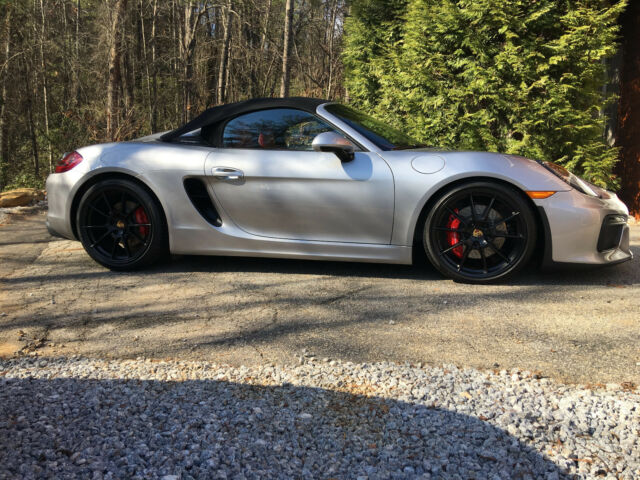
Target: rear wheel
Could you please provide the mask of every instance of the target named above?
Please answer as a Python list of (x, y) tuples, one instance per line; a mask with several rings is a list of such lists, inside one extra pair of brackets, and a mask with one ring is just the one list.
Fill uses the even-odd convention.
[(87, 253), (99, 263), (113, 270), (130, 270), (150, 265), (166, 254), (167, 249), (166, 226), (160, 207), (152, 196), (143, 188), (134, 182), (122, 179), (109, 179), (97, 183), (89, 188), (81, 198), (76, 218), (78, 235)]
[(455, 187), (439, 198), (427, 216), (423, 236), (425, 251), (432, 264), (443, 274), (455, 280), (471, 283), (486, 283), (502, 279), (521, 269), (530, 259), (535, 247), (536, 231), (536, 222), (532, 209), (519, 192), (512, 188), (500, 184), (488, 182), (475, 182)]

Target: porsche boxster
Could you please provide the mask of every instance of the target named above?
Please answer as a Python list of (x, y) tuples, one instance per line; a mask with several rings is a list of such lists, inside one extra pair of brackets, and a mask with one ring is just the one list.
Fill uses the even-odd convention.
[(586, 182), (557, 164), (497, 153), (446, 150), (420, 144), (405, 133), (348, 106), (335, 102), (306, 98), (256, 99), (214, 107), (177, 129), (133, 140), (83, 147), (64, 155), (47, 181), (49, 207), (47, 225), (52, 234), (80, 241), (92, 259), (115, 271), (145, 267), (169, 254), (231, 255), (410, 264), (417, 258), (428, 259), (440, 273), (459, 281), (481, 283), (499, 280), (525, 267), (536, 256), (544, 266), (562, 264), (612, 264), (632, 259), (627, 222), (628, 210), (615, 194)]

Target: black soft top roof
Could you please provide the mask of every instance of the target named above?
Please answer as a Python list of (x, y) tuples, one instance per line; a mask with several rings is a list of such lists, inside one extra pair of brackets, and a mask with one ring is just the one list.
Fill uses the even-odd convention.
[(218, 123), (243, 113), (269, 108), (294, 108), (312, 113), (315, 113), (318, 106), (329, 101), (327, 100), (303, 97), (290, 97), (286, 98), (259, 98), (213, 107), (206, 110), (196, 118), (176, 129), (166, 133), (159, 138), (163, 141), (170, 142), (184, 134), (203, 127)]

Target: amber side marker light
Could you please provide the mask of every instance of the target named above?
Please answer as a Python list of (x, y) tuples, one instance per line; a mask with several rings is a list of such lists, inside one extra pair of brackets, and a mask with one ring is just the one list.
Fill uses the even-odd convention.
[(557, 192), (553, 191), (528, 191), (526, 192), (529, 197), (533, 199), (544, 199), (548, 198)]

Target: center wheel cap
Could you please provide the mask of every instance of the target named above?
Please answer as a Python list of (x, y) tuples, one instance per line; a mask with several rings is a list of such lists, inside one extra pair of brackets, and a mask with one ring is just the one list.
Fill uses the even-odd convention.
[(116, 223), (116, 227), (120, 229), (124, 229), (125, 228), (125, 224), (124, 221), (120, 220), (119, 219)]
[(476, 228), (475, 230), (474, 228), (472, 235), (477, 238), (483, 236), (483, 234), (482, 230)]

